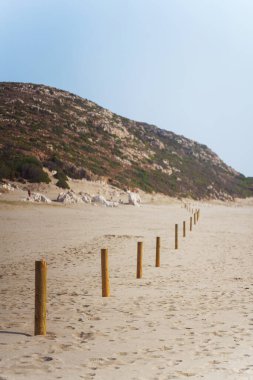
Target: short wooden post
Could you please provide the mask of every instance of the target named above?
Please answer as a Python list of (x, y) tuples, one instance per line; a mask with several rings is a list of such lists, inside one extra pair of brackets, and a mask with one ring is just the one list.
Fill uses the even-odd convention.
[(197, 215), (197, 220), (199, 220), (200, 212), (199, 208), (198, 210)]
[(137, 245), (137, 279), (141, 279), (142, 277), (142, 267), (143, 251), (143, 242), (138, 242)]
[(192, 231), (192, 217), (190, 217), (190, 231)]
[(175, 249), (178, 249), (178, 224), (175, 224)]
[(108, 255), (108, 249), (101, 249), (101, 265), (102, 283), (102, 297), (110, 297), (110, 285), (109, 274)]
[(35, 262), (35, 316), (34, 335), (46, 335), (46, 312), (47, 290), (47, 262), (43, 259)]
[(187, 222), (183, 221), (183, 237), (186, 237), (186, 223)]
[(156, 237), (156, 267), (160, 267), (160, 237)]
[(196, 225), (196, 212), (194, 212), (194, 225)]

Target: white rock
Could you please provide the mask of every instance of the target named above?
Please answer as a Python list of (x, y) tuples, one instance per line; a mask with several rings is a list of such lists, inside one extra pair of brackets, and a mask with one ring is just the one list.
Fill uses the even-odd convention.
[(128, 191), (128, 202), (130, 205), (139, 206), (140, 206), (141, 200), (140, 195), (137, 193), (135, 193)]
[(39, 193), (33, 193), (35, 192), (31, 193), (31, 196), (26, 198), (26, 201), (34, 202), (45, 203), (51, 203), (51, 200), (44, 195)]
[(5, 183), (2, 185), (2, 189), (3, 188), (9, 191), (14, 191), (14, 188), (10, 183), (6, 184)]
[(119, 202), (112, 201), (108, 201), (107, 199), (107, 207), (118, 207), (119, 206)]
[(116, 207), (118, 206), (118, 202), (109, 201), (104, 198), (104, 197), (100, 195), (97, 195), (92, 198), (92, 202), (95, 203), (103, 205), (107, 207)]
[(80, 192), (79, 194), (75, 194), (72, 190), (67, 192), (62, 192), (58, 195), (57, 200), (59, 202), (66, 203), (64, 204), (83, 203), (90, 203), (103, 205), (107, 207), (116, 207), (118, 206), (118, 202), (107, 201), (103, 196), (99, 195), (93, 196), (93, 197), (86, 193)]
[(91, 203), (92, 199), (92, 197), (88, 194), (83, 192), (79, 192), (79, 195), (84, 203)]
[(72, 191), (68, 191), (66, 192), (62, 192), (58, 195), (57, 200), (57, 202), (61, 202), (65, 204), (71, 204), (80, 203), (84, 203), (81, 197), (76, 194)]

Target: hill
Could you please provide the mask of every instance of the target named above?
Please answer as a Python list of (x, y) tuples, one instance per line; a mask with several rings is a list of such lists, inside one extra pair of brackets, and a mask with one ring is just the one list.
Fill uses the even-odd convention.
[(88, 100), (65, 91), (43, 85), (4, 82), (0, 84), (0, 178), (45, 182), (50, 181), (42, 166), (57, 171), (58, 186), (66, 187), (66, 177), (93, 179), (103, 178), (110, 183), (121, 188), (140, 188), (147, 192), (159, 192), (172, 196), (182, 197), (227, 199), (231, 197), (244, 197), (253, 195), (253, 178), (247, 178), (226, 165), (219, 157), (206, 146), (169, 131), (163, 130), (147, 123), (133, 121), (113, 113)]

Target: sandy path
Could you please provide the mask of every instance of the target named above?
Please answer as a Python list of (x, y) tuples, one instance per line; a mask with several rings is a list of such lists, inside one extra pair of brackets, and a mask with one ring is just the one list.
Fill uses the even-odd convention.
[[(25, 205), (19, 206), (1, 205), (0, 235), (1, 239), (0, 318), (0, 379), (128, 379), (158, 380), (173, 379), (253, 379), (253, 208), (214, 206), (201, 208), (201, 219), (191, 234), (187, 229), (187, 239), (180, 238), (180, 249), (175, 252), (173, 234), (175, 221), (181, 225), (183, 220), (189, 220), (189, 213), (178, 205), (165, 206), (123, 207), (112, 209), (88, 206), (76, 208), (66, 207)], [(34, 260), (43, 255), (49, 264), (48, 293), (48, 337), (36, 337), (21, 334), (33, 334)], [(109, 247), (112, 297), (106, 299), (101, 297), (100, 262), (99, 250), (104, 247)], [(144, 264), (142, 280), (135, 280), (136, 262), (136, 243), (139, 239), (144, 241)], [(154, 268), (156, 235), (161, 235), (162, 247), (161, 268)]]

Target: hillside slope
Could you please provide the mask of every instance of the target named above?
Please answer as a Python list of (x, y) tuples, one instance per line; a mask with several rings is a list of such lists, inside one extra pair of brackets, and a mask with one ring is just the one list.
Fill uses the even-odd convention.
[[(122, 188), (140, 188), (148, 192), (155, 191), (174, 196), (189, 196), (195, 198), (216, 198), (225, 199), (231, 196), (245, 197), (253, 195), (252, 178), (246, 178), (228, 166), (214, 153), (207, 147), (196, 142), (149, 124), (133, 121), (115, 114), (90, 101), (65, 91), (42, 85), (4, 82), (0, 84), (0, 177), (12, 178), (19, 177), (33, 180), (33, 170), (41, 165), (61, 172), (73, 178), (97, 179), (101, 176), (112, 184)], [(46, 181), (42, 176), (39, 180)]]

